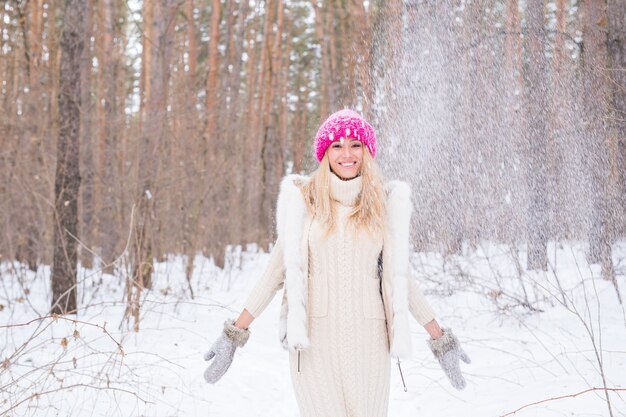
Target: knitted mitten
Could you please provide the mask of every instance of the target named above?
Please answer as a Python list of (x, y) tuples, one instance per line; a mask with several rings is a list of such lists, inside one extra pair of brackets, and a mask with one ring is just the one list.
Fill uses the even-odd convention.
[(434, 355), (438, 360), (441, 366), (454, 388), (461, 390), (467, 385), (460, 369), (460, 359), (469, 364), (471, 361), (469, 357), (460, 346), (459, 342), (450, 329), (443, 329), (443, 336), (436, 339), (429, 339), (427, 342)]
[(237, 347), (243, 347), (249, 338), (250, 331), (246, 329), (240, 329), (234, 326), (234, 320), (227, 320), (224, 324), (224, 329), (221, 335), (214, 343), (204, 357), (205, 361), (214, 360), (204, 373), (204, 377), (207, 382), (212, 384), (218, 381), (226, 372), (231, 365), (234, 354)]

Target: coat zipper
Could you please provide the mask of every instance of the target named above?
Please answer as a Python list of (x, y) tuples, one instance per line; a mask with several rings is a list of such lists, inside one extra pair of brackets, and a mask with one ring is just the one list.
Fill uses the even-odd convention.
[(297, 352), (298, 356), (297, 361), (297, 372), (300, 373), (300, 349), (298, 349)]
[(397, 363), (400, 374), (404, 389), (404, 392), (407, 392), (407, 389), (403, 375), (399, 358), (397, 358)]

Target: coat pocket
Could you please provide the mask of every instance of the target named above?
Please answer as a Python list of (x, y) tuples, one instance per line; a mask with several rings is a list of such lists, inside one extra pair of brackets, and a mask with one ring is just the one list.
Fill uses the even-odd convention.
[(308, 298), (308, 317), (323, 317), (327, 316), (328, 308), (328, 278), (324, 275), (317, 275), (309, 279)]
[(378, 276), (374, 278), (365, 278), (365, 284), (363, 287), (363, 309), (365, 318), (374, 319), (385, 319), (384, 305), (382, 295), (381, 280)]

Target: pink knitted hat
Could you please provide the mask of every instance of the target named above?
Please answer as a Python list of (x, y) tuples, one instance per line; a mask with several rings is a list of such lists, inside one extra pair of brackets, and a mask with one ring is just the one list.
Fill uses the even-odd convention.
[(342, 138), (350, 138), (359, 140), (363, 145), (367, 147), (372, 157), (376, 155), (376, 139), (374, 130), (370, 124), (366, 121), (355, 111), (348, 109), (344, 109), (331, 114), (320, 127), (316, 135), (315, 142), (315, 151), (317, 160), (321, 162), (326, 151), (331, 143)]

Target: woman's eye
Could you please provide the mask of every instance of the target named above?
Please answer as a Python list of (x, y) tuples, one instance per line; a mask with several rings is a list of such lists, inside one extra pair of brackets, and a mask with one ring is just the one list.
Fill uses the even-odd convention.
[(357, 142), (351, 145), (353, 146), (351, 147), (356, 148), (360, 148), (362, 146), (360, 142)]
[(340, 147), (342, 146), (338, 143), (336, 143), (331, 146), (336, 149), (342, 148)]

